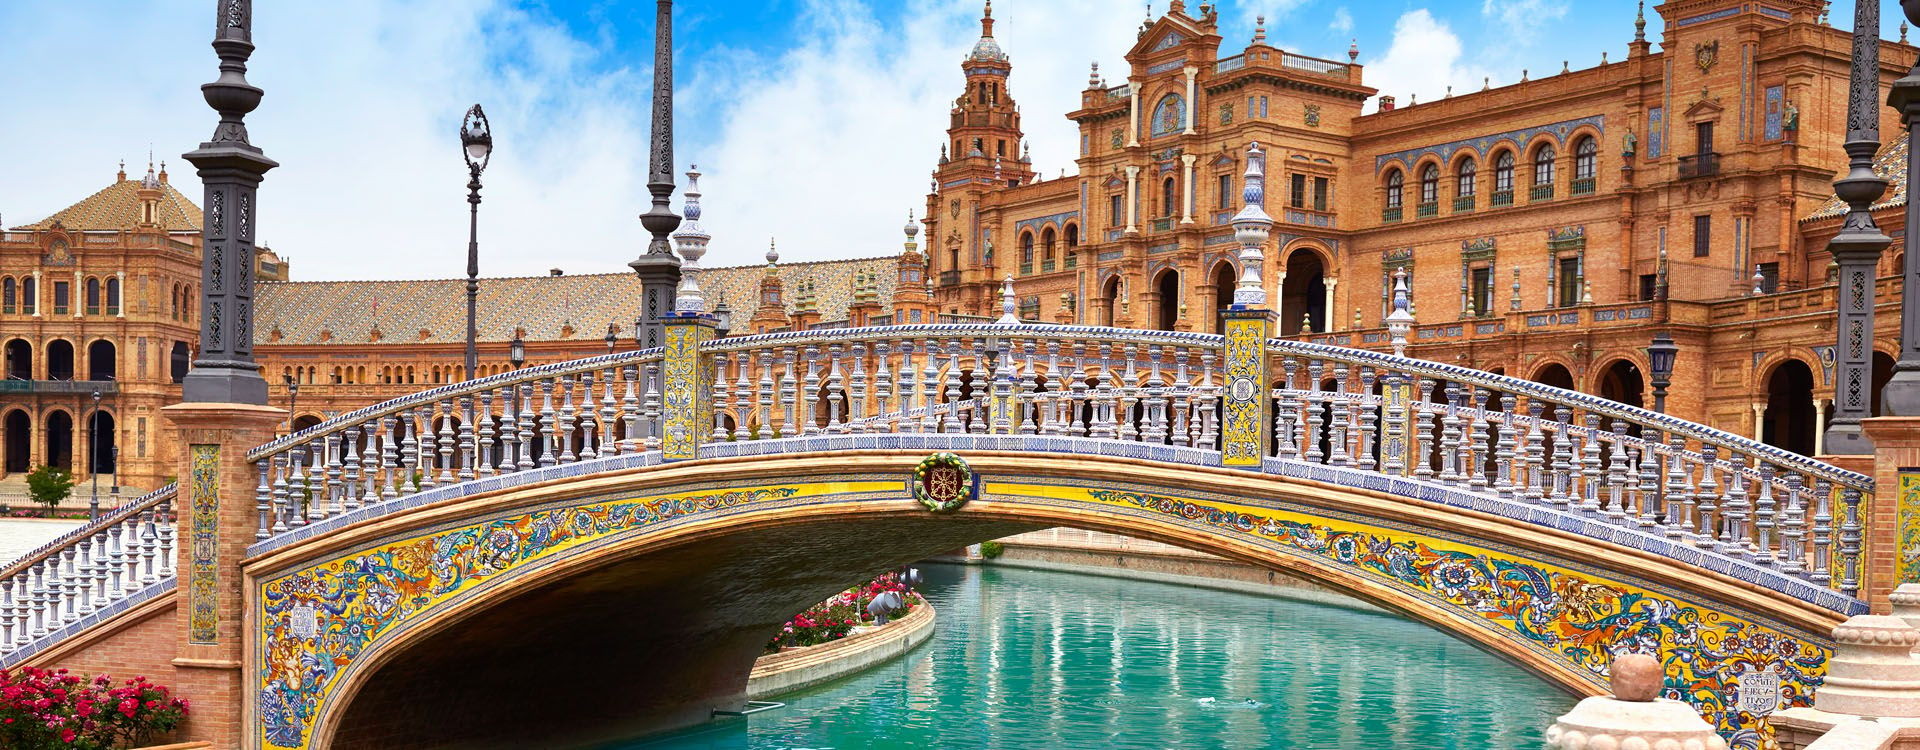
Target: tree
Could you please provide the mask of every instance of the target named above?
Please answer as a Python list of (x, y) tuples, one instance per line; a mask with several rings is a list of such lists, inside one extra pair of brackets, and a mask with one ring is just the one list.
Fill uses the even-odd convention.
[(74, 483), (71, 473), (62, 468), (43, 464), (28, 474), (26, 478), (30, 497), (35, 502), (46, 506), (48, 515), (51, 516), (54, 508), (69, 496)]

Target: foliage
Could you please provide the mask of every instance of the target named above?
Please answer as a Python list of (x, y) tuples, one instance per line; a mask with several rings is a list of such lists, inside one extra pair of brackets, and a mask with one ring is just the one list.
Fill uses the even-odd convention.
[(32, 500), (46, 507), (50, 516), (53, 508), (68, 497), (74, 484), (74, 480), (71, 473), (62, 468), (49, 465), (42, 465), (28, 474), (26, 478), (29, 494)]
[(1000, 557), (1005, 551), (1003, 544), (997, 541), (986, 541), (981, 543), (981, 555), (987, 559), (994, 559)]
[(176, 728), (189, 712), (187, 700), (170, 697), (168, 689), (137, 676), (116, 684), (105, 674), (89, 680), (65, 669), (45, 670), (28, 667), (15, 671), (0, 669), (0, 747), (34, 750), (49, 748), (71, 748), (79, 750), (108, 750), (140, 746)]
[(848, 636), (856, 625), (869, 623), (873, 618), (865, 609), (875, 597), (890, 591), (901, 592), (905, 603), (901, 608), (887, 613), (890, 620), (905, 615), (920, 601), (917, 595), (910, 593), (896, 574), (889, 573), (847, 590), (797, 615), (784, 624), (766, 646), (767, 652), (772, 653), (788, 647), (803, 647), (827, 643)]

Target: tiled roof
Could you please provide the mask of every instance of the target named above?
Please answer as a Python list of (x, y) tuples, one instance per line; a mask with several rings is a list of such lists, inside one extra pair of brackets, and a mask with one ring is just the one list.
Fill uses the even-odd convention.
[[(1905, 132), (1901, 132), (1892, 142), (1885, 145), (1876, 157), (1873, 167), (1875, 174), (1888, 181), (1888, 190), (1881, 200), (1872, 207), (1876, 211), (1883, 209), (1904, 206), (1907, 198), (1907, 170), (1909, 158), (1908, 139)], [(1835, 195), (1817, 210), (1803, 217), (1801, 221), (1810, 221), (1841, 216), (1847, 213), (1849, 206)]]
[[(77, 230), (114, 230), (134, 227), (139, 221), (139, 204), (137, 193), (141, 186), (140, 179), (121, 179), (96, 193), (36, 223), (13, 228), (20, 230), (44, 230), (57, 220), (67, 228)], [(169, 183), (161, 182), (158, 222), (167, 230), (200, 230), (203, 218), (201, 209)]]
[[(376, 325), (385, 344), (460, 343), (465, 341), (465, 279), (397, 281), (263, 282), (256, 287), (256, 344), (319, 344), (322, 330), (330, 332), (329, 343), (360, 344), (372, 342)], [(479, 341), (504, 342), (511, 340), (516, 326), (525, 327), (528, 341), (601, 340), (609, 322), (619, 324), (622, 338), (630, 340), (641, 297), (640, 280), (631, 273), (481, 279), (477, 329)], [(791, 292), (801, 280), (814, 282), (822, 321), (846, 319), (856, 272), (875, 275), (883, 307), (891, 300), (897, 269), (897, 257), (863, 259), (785, 264), (779, 267), (790, 305), (797, 296)], [(732, 310), (736, 324), (744, 324), (758, 304), (758, 284), (765, 272), (765, 265), (702, 269), (700, 281), (710, 311), (723, 298)], [(570, 338), (561, 334), (568, 323), (574, 328)]]

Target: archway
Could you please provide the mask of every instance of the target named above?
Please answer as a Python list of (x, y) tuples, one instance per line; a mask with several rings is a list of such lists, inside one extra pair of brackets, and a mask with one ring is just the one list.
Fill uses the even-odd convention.
[(73, 467), (74, 425), (71, 415), (64, 411), (53, 411), (46, 416), (45, 445), (42, 463), (71, 471)]
[(117, 473), (116, 438), (116, 421), (112, 413), (103, 409), (92, 413), (90, 417), (88, 465), (91, 473), (111, 475)]
[(31, 419), (25, 410), (15, 409), (8, 412), (4, 418), (4, 468), (6, 473), (25, 472), (32, 470), (31, 461)]
[(1180, 318), (1181, 294), (1180, 275), (1175, 269), (1165, 269), (1157, 277), (1154, 284), (1156, 292), (1156, 326), (1158, 330), (1171, 331), (1176, 330)]
[(1637, 365), (1630, 360), (1620, 359), (1612, 362), (1604, 368), (1598, 382), (1598, 395), (1609, 400), (1637, 407), (1644, 406), (1644, 381)]
[(1329, 330), (1327, 321), (1325, 270), (1318, 254), (1311, 250), (1303, 248), (1294, 251), (1287, 257), (1285, 281), (1281, 291), (1280, 329), (1283, 336)]
[(320, 416), (309, 414), (296, 417), (292, 423), (292, 429), (296, 433), (318, 425), (323, 421)]
[(1534, 375), (1530, 379), (1535, 383), (1568, 390), (1577, 390), (1572, 373), (1564, 366), (1557, 363), (1550, 363), (1535, 371)]
[(72, 343), (62, 339), (54, 339), (48, 343), (46, 348), (47, 366), (47, 376), (49, 380), (64, 381), (69, 381), (73, 379), (75, 374), (74, 349)]
[(1790, 359), (1778, 364), (1766, 379), (1767, 406), (1761, 430), (1762, 442), (1782, 449), (1809, 456), (1813, 454), (1815, 432), (1823, 428), (1817, 421), (1812, 401), (1814, 382), (1812, 370), (1802, 360)]
[(110, 341), (102, 339), (92, 342), (88, 345), (87, 362), (88, 381), (111, 381), (117, 379), (116, 346)]
[(5, 359), (5, 378), (13, 380), (33, 380), (33, 358), (31, 345), (23, 339), (10, 339), (5, 345), (4, 353)]
[(1237, 282), (1237, 275), (1231, 263), (1222, 262), (1216, 265), (1213, 276), (1213, 292), (1216, 304), (1216, 313), (1214, 317), (1214, 332), (1221, 333), (1225, 332), (1223, 313), (1233, 305), (1233, 295)]
[(1116, 274), (1108, 279), (1103, 286), (1100, 299), (1102, 318), (1100, 322), (1107, 326), (1118, 327), (1118, 315), (1121, 305), (1120, 298), (1122, 286), (1120, 277)]
[(170, 378), (173, 383), (182, 383), (188, 371), (190, 362), (188, 349), (188, 345), (184, 342), (175, 341), (172, 345), (169, 358)]

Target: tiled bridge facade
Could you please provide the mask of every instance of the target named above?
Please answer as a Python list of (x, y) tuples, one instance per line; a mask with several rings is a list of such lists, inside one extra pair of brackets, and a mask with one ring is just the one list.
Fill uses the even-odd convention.
[[(1764, 671), (1779, 677), (1779, 706), (1809, 705), (1824, 676), (1835, 624), (1877, 607), (1903, 578), (1901, 495), (1887, 469), (1864, 460), (1852, 471), (1632, 407), (1464, 368), (1267, 337), (1267, 321), (1248, 317), (1224, 336), (1022, 324), (909, 326), (711, 339), (695, 317), (670, 325), (667, 347), (540, 367), (400, 398), (273, 440), (278, 410), (222, 404), (169, 407), (182, 446), (177, 485), (137, 500), (0, 571), (0, 661), (169, 677), (197, 706), (189, 737), (244, 748), (579, 745), (697, 721), (741, 702), (747, 673), (767, 635), (783, 618), (871, 571), (993, 537), (1065, 525), (1149, 538), (1273, 568), (1387, 607), (1504, 656), (1574, 694), (1600, 693), (1615, 653), (1653, 652), (1668, 666), (1667, 695), (1693, 703), (1738, 746), (1759, 746), (1767, 722), (1734, 704), (1741, 683)], [(936, 514), (909, 497), (909, 472), (935, 451), (967, 459), (978, 487), (960, 509)], [(1899, 463), (1902, 439), (1887, 427), (1880, 464)]]

